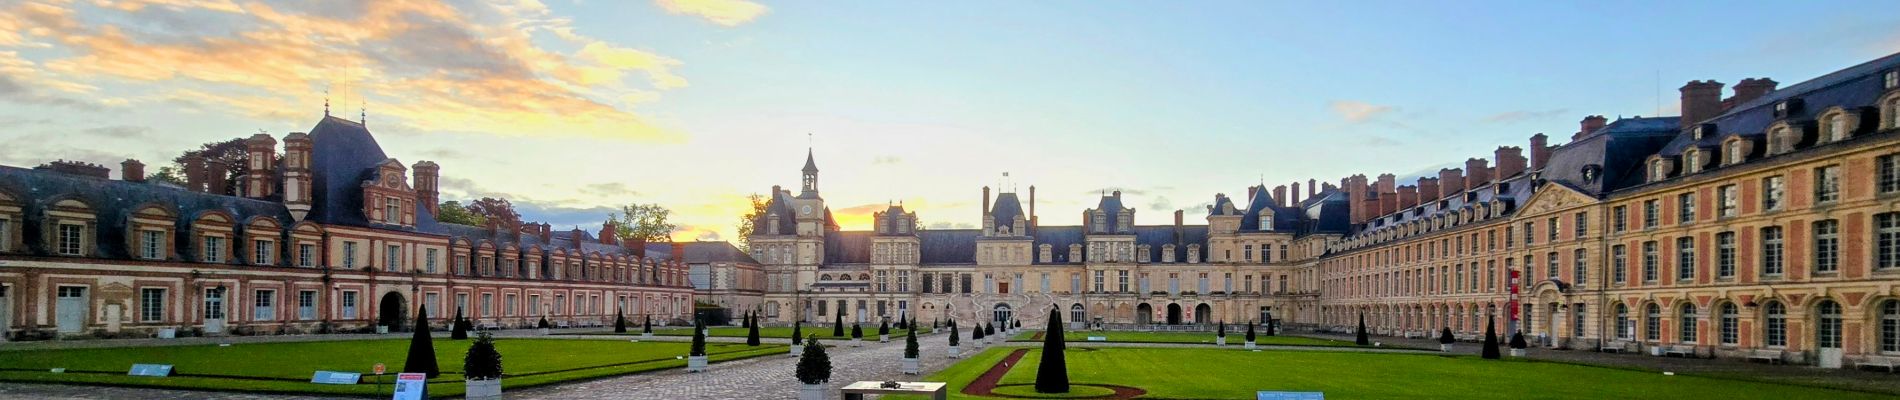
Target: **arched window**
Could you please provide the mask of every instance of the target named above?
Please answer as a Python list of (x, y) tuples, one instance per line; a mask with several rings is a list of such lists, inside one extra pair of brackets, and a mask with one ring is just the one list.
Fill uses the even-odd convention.
[(1886, 110), (1884, 114), (1887, 121), (1885, 128), (1890, 129), (1900, 125), (1900, 95), (1886, 102)]
[(1825, 348), (1841, 348), (1842, 324), (1841, 306), (1832, 300), (1823, 300), (1817, 305), (1816, 338), (1818, 347)]
[(1697, 307), (1693, 304), (1685, 304), (1680, 308), (1679, 319), (1679, 330), (1678, 341), (1681, 343), (1693, 343), (1697, 342), (1697, 320), (1699, 316), (1697, 313)]
[(1070, 322), (1074, 323), (1086, 321), (1086, 314), (1084, 306), (1078, 303), (1079, 304), (1073, 304), (1070, 309), (1069, 316)]
[(1726, 345), (1733, 345), (1738, 343), (1739, 335), (1739, 317), (1737, 306), (1733, 303), (1725, 303), (1719, 308), (1720, 317), (1719, 327), (1720, 339), (1720, 343)]
[(1880, 305), (1879, 324), (1880, 328), (1879, 351), (1883, 353), (1900, 353), (1900, 300), (1887, 300)]
[(1660, 341), (1660, 330), (1661, 318), (1659, 304), (1651, 303), (1647, 305), (1645, 312), (1645, 340), (1652, 341)]
[(1848, 117), (1843, 113), (1834, 113), (1825, 120), (1823, 139), (1824, 142), (1832, 142), (1846, 139), (1848, 135)]
[(1624, 304), (1617, 304), (1615, 308), (1615, 324), (1616, 328), (1615, 335), (1617, 339), (1628, 340), (1633, 332), (1628, 307)]
[(1784, 347), (1787, 343), (1787, 318), (1785, 306), (1778, 302), (1772, 301), (1764, 305), (1764, 344), (1769, 347)]
[(832, 280), (832, 276), (828, 274), (825, 274), (820, 276), (820, 281), (827, 281)]

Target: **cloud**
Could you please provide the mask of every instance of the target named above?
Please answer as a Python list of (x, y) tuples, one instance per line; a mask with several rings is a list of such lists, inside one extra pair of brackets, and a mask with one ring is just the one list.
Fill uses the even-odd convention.
[[(203, 103), (209, 109), (280, 122), (308, 123), (327, 95), (342, 110), (368, 105), (374, 121), (416, 131), (468, 132), (514, 136), (576, 136), (678, 142), (685, 134), (653, 124), (622, 101), (629, 91), (653, 93), (685, 87), (688, 82), (673, 71), (682, 64), (671, 58), (578, 34), (566, 19), (533, 0), (496, 4), (439, 0), (284, 3), (280, 4), (146, 0), (129, 2), (37, 3), (0, 7), (0, 61), (0, 74), (55, 91), (74, 93), (97, 89), (70, 82), (126, 82), (169, 94), (153, 100)], [(11, 48), (44, 48), (36, 61), (17, 62)], [(15, 81), (3, 95), (20, 102), (23, 85)], [(17, 70), (41, 71), (37, 76), (17, 74)], [(42, 103), (60, 98), (34, 97)]]
[(579, 188), (582, 193), (594, 195), (602, 197), (626, 197), (638, 195), (640, 193), (624, 183), (616, 182), (600, 183), (585, 185)]
[(1336, 100), (1329, 103), (1331, 110), (1349, 123), (1359, 123), (1372, 120), (1396, 110), (1393, 106), (1378, 105), (1364, 102), (1347, 100)]
[(941, 222), (934, 222), (926, 224), (925, 229), (977, 229), (976, 225), (972, 223), (963, 223)]
[(1570, 112), (1567, 108), (1561, 108), (1543, 111), (1532, 111), (1524, 110), (1510, 111), (1492, 115), (1485, 118), (1483, 122), (1494, 123), (1512, 123), (1537, 120), (1556, 117)]
[(903, 162), (902, 158), (895, 156), (878, 156), (873, 158), (872, 163), (874, 165), (882, 165), (897, 164)]
[(1128, 188), (1104, 187), (1103, 188), (1093, 189), (1082, 192), (1084, 195), (1095, 196), (1101, 196), (1112, 195), (1115, 191), (1119, 191), (1126, 195), (1142, 196), (1150, 193), (1148, 190), (1136, 188), (1132, 189)]
[(120, 125), (109, 126), (86, 129), (82, 132), (91, 135), (114, 139), (130, 139), (145, 136), (154, 130), (150, 127), (142, 126)]
[(697, 16), (719, 25), (731, 27), (750, 22), (769, 10), (766, 6), (754, 2), (742, 0), (656, 0), (656, 3), (669, 13)]

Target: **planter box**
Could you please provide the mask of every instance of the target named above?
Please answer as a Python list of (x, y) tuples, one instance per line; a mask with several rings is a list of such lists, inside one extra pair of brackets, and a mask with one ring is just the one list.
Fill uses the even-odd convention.
[(823, 384), (801, 384), (798, 393), (797, 400), (827, 400), (825, 388)]
[(1453, 344), (1445, 344), (1441, 343), (1440, 346), (1441, 352), (1451, 352), (1453, 349)]
[(374, 331), (378, 334), (385, 334), (389, 333), (389, 327), (385, 325), (378, 325)]
[(1526, 349), (1522, 349), (1512, 348), (1509, 352), (1511, 357), (1524, 357), (1528, 351)]
[(1216, 342), (1217, 346), (1224, 346), (1226, 342), (1226, 338), (1224, 337), (1217, 337), (1217, 338)]
[(959, 346), (947, 346), (947, 357), (953, 359), (960, 358), (960, 350)]
[(162, 328), (157, 331), (157, 338), (162, 339), (175, 339), (177, 330), (176, 328)]
[(707, 356), (688, 356), (687, 372), (704, 372), (707, 368)]
[(880, 336), (879, 334), (879, 342), (882, 343), (888, 343), (889, 341), (889, 335), (885, 334), (881, 334)]
[(1255, 342), (1251, 341), (1248, 341), (1244, 342), (1244, 349), (1247, 350), (1253, 350), (1257, 347), (1256, 346)]
[(861, 339), (856, 338), (852, 338), (850, 342), (851, 347), (861, 347), (861, 343), (862, 343)]
[(802, 356), (803, 352), (803, 345), (798, 344), (794, 344), (789, 347), (789, 354), (794, 357)]
[(644, 339), (652, 338), (653, 337), (653, 333), (649, 332), (643, 332), (640, 336)]
[(918, 358), (904, 358), (902, 361), (902, 373), (909, 375), (915, 375), (919, 374), (920, 364)]
[(550, 335), (551, 328), (539, 328), (538, 330), (538, 334), (544, 336)]
[(494, 379), (490, 380), (465, 380), (466, 399), (471, 400), (497, 400), (502, 399), (502, 392), (501, 379)]

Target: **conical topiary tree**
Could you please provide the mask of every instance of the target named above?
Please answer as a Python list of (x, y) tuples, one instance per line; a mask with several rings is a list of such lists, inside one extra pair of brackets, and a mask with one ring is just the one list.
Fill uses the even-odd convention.
[(1497, 359), (1501, 357), (1498, 338), (1494, 330), (1494, 316), (1487, 316), (1486, 329), (1484, 341), (1481, 356), (1486, 359)]
[(746, 342), (748, 346), (761, 346), (760, 332), (758, 324), (756, 321), (751, 321), (752, 317), (748, 317), (747, 320), (752, 322), (748, 322), (749, 327), (748, 332), (747, 340)]
[(1034, 385), (1036, 392), (1041, 393), (1067, 393), (1070, 389), (1070, 384), (1066, 369), (1065, 350), (1066, 346), (1060, 325), (1061, 321), (1058, 310), (1052, 307), (1044, 337), (1044, 343)]
[(750, 310), (742, 314), (741, 325), (742, 328), (750, 328), (751, 320), (751, 315)]
[(1520, 331), (1513, 334), (1509, 342), (1509, 347), (1513, 349), (1523, 350), (1528, 348), (1528, 344), (1521, 331)]
[(990, 336), (995, 334), (994, 322), (991, 323), (985, 323), (984, 328), (985, 337)]
[(689, 351), (689, 356), (705, 356), (706, 352), (705, 348), (706, 342), (705, 329), (701, 318), (695, 317), (694, 320), (692, 340)]
[(1371, 344), (1366, 330), (1363, 313), (1360, 313), (1358, 324), (1356, 331), (1356, 338), (1355, 342), (1357, 345), (1366, 346)]
[(427, 314), (426, 307), (419, 307), (413, 336), (408, 351), (407, 357), (402, 371), (408, 373), (423, 373), (432, 378), (440, 375), (432, 340), (427, 323)]
[(651, 315), (647, 316), (643, 316), (643, 323), (642, 334), (648, 334), (652, 333)]
[(1438, 339), (1439, 343), (1448, 345), (1450, 344), (1454, 344), (1456, 340), (1452, 332), (1449, 327), (1441, 328), (1441, 332)]
[(984, 335), (984, 330), (982, 324), (973, 327), (973, 332), (971, 338), (973, 340), (979, 340), (983, 339)]
[(1220, 321), (1217, 326), (1217, 337), (1225, 338), (1226, 334), (1225, 325), (1224, 321)]
[(860, 325), (854, 322), (851, 329), (851, 339), (862, 339), (862, 330)]
[(451, 339), (460, 340), (464, 340), (468, 339), (468, 331), (463, 323), (464, 319), (461, 308), (458, 307), (454, 318), (451, 322)]
[(1277, 322), (1270, 320), (1265, 321), (1266, 330), (1265, 335), (1268, 336), (1275, 336), (1276, 334)]
[(541, 329), (548, 329), (552, 327), (550, 323), (544, 315), (538, 320), (537, 327)]
[(795, 321), (794, 325), (794, 329), (792, 333), (790, 338), (792, 339), (794, 345), (798, 345), (801, 337), (803, 337), (802, 330), (802, 321)]
[(501, 378), (503, 373), (502, 356), (495, 347), (492, 335), (487, 332), (480, 332), (465, 354), (464, 367), (464, 377), (468, 380), (491, 380)]
[(623, 311), (617, 309), (614, 331), (616, 333), (627, 333), (627, 323), (624, 317)]
[(949, 325), (950, 336), (948, 342), (950, 346), (959, 346), (959, 340), (960, 332), (956, 329), (954, 321), (951, 321)]
[(906, 343), (904, 351), (904, 358), (915, 359), (919, 357), (919, 345), (916, 338), (916, 333), (915, 329), (908, 329), (907, 332)]
[(1247, 330), (1245, 334), (1245, 342), (1253, 342), (1256, 340), (1255, 329), (1255, 324), (1250, 321), (1247, 326)]
[(889, 335), (890, 327), (888, 321), (884, 321), (886, 322), (881, 322), (880, 326), (878, 330), (878, 334), (882, 337)]
[(840, 310), (835, 319), (834, 328), (832, 334), (833, 337), (845, 337), (844, 324), (843, 326), (844, 318), (843, 311)]
[(800, 382), (809, 385), (825, 384), (829, 379), (832, 371), (832, 366), (824, 348), (815, 336), (806, 339), (806, 344), (799, 361), (795, 368), (795, 375)]

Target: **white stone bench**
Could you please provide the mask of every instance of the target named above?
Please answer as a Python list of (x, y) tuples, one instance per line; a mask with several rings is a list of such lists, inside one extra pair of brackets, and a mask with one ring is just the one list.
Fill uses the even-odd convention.
[(1900, 357), (1876, 356), (1866, 356), (1862, 361), (1857, 364), (1857, 367), (1883, 367), (1889, 372), (1895, 372), (1897, 366), (1900, 366)]
[(570, 328), (570, 323), (567, 321), (563, 320), (555, 323), (555, 327), (560, 328)]
[(1628, 347), (1629, 342), (1621, 340), (1614, 341), (1611, 341), (1606, 343), (1599, 348), (1599, 352), (1614, 353), (1622, 353)]
[(1749, 352), (1747, 360), (1751, 361), (1760, 360), (1770, 364), (1781, 364), (1785, 363), (1784, 358), (1784, 351), (1780, 350), (1766, 349), (1757, 349)]
[(1695, 357), (1696, 353), (1695, 346), (1691, 345), (1672, 345), (1664, 348), (1662, 354), (1664, 357), (1673, 356), (1687, 358)]
[(478, 325), (477, 324), (477, 329), (483, 331), (492, 330), (496, 330), (500, 329), (500, 325), (493, 321), (485, 321)]

